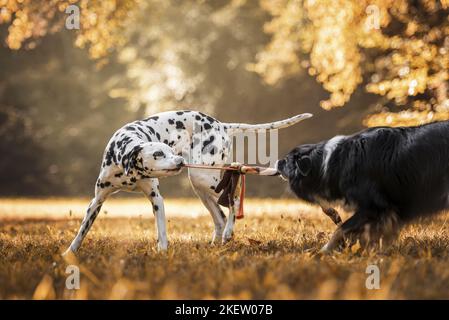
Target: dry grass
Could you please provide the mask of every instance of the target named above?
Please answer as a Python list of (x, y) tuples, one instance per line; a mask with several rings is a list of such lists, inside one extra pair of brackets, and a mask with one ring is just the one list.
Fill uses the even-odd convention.
[[(213, 247), (209, 245), (212, 228), (211, 220), (197, 200), (172, 200), (167, 202), (170, 248), (167, 254), (156, 253), (155, 248), (155, 231), (153, 217), (149, 215), (150, 208), (145, 200), (112, 200), (105, 207), (106, 215), (102, 214), (87, 237), (78, 255), (78, 262), (82, 270), (80, 290), (65, 290), (66, 263), (59, 254), (69, 244), (79, 225), (79, 217), (88, 201), (68, 199), (50, 200), (18, 200), (0, 200), (0, 298), (111, 298), (126, 299), (137, 298), (164, 299), (168, 298), (303, 299), (356, 299), (449, 298), (449, 246), (447, 214), (410, 226), (404, 230), (395, 246), (383, 252), (372, 253), (360, 252), (356, 246), (331, 256), (316, 258), (311, 252), (325, 243), (335, 226), (317, 209), (292, 200), (253, 200), (248, 202), (245, 219), (237, 221), (235, 239), (227, 245)], [(378, 264), (381, 274), (381, 290), (366, 290), (366, 267), (370, 264)]]

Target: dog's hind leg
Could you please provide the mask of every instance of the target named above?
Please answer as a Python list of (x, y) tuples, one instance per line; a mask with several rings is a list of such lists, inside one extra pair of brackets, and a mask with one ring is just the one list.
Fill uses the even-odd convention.
[(240, 188), (237, 189), (237, 194), (234, 198), (234, 205), (230, 206), (229, 210), (229, 214), (224, 231), (222, 238), (222, 243), (224, 244), (231, 240), (233, 236), (234, 232), (234, 228), (236, 216), (237, 211), (240, 209)]
[(212, 244), (221, 243), (222, 241), (223, 234), (227, 220), (225, 215), (220, 207), (217, 203), (217, 201), (215, 197), (209, 193), (205, 192), (201, 190), (195, 190), (197, 194), (203, 203), (210, 213), (213, 219), (214, 225), (214, 232), (212, 238)]
[(218, 243), (222, 241), (223, 234), (226, 223), (226, 217), (218, 204), (217, 205), (218, 195), (214, 191), (220, 179), (220, 170), (209, 170), (209, 172), (199, 169), (189, 169), (189, 178), (194, 191), (211, 214), (214, 224), (214, 231), (212, 239), (212, 243)]
[(95, 190), (95, 196), (90, 203), (85, 216), (82, 222), (78, 233), (65, 253), (66, 254), (70, 251), (74, 253), (78, 250), (81, 245), (83, 240), (87, 234), (101, 209), (102, 205), (108, 196), (116, 190), (111, 187), (101, 188), (97, 186)]
[(138, 185), (151, 202), (153, 207), (153, 212), (155, 216), (157, 232), (158, 236), (157, 241), (159, 251), (166, 251), (168, 247), (168, 242), (167, 237), (165, 212), (163, 198), (159, 191), (159, 183), (158, 179), (152, 178), (154, 179), (147, 179), (139, 181)]

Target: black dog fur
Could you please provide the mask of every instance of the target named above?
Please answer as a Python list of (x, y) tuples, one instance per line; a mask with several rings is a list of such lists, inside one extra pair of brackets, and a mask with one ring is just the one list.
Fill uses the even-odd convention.
[[(298, 146), (277, 164), (278, 171), (288, 181), (293, 192), (301, 199), (324, 206), (338, 200), (355, 209), (354, 215), (342, 224), (339, 230), (343, 239), (353, 238), (369, 240), (385, 237), (389, 234), (395, 235), (399, 226), (416, 218), (433, 214), (449, 207), (449, 121), (444, 121), (413, 127), (378, 127), (365, 130), (350, 136), (338, 136), (323, 142)], [(367, 234), (368, 239), (360, 237)]]

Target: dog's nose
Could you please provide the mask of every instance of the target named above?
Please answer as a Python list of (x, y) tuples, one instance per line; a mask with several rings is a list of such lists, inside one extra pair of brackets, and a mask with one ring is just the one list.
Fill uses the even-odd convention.
[(275, 168), (279, 173), (280, 171), (284, 165), (284, 160), (277, 160), (275, 164)]
[(177, 157), (176, 164), (178, 168), (184, 166), (185, 164), (184, 158), (180, 157), (178, 159)]

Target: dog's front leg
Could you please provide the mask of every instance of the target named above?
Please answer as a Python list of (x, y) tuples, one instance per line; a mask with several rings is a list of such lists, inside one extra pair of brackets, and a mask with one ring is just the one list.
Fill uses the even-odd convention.
[(321, 206), (322, 211), (338, 226), (342, 224), (342, 220), (338, 212), (338, 211), (331, 207), (325, 207)]
[(166, 222), (164, 206), (163, 198), (159, 191), (159, 183), (158, 179), (152, 178), (153, 179), (142, 180), (139, 182), (139, 186), (144, 193), (149, 199), (151, 201), (155, 218), (158, 237), (157, 242), (159, 251), (166, 251), (168, 247), (168, 243), (166, 229)]
[(70, 252), (75, 253), (80, 247), (82, 242), (87, 234), (100, 211), (102, 205), (106, 199), (111, 193), (115, 191), (115, 188), (109, 187), (105, 189), (102, 189), (97, 186), (95, 192), (95, 196), (92, 200), (88, 208), (85, 216), (82, 222), (79, 230), (76, 236), (69, 247), (64, 253), (63, 256)]

